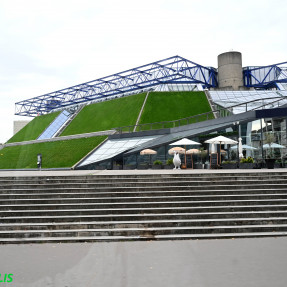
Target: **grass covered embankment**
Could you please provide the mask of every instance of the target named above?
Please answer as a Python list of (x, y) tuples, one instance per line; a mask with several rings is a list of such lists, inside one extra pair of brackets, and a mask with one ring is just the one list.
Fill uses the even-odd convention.
[[(166, 121), (171, 121), (188, 117), (204, 113), (210, 112), (211, 110), (209, 103), (204, 92), (192, 92), (151, 92), (148, 98), (142, 115), (140, 120), (140, 124), (148, 123), (152, 123)], [(198, 121), (206, 120), (206, 116), (202, 116), (198, 118)], [(175, 126), (171, 123), (164, 126), (166, 127), (171, 127)], [(188, 123), (196, 122), (196, 120), (191, 119)], [(209, 119), (213, 118), (213, 114), (209, 114)]]
[(59, 114), (61, 112), (56, 112), (54, 113), (48, 114), (36, 117), (17, 133), (11, 138), (7, 141), (9, 143), (27, 141), (32, 140), (36, 140), (49, 125)]
[(48, 142), (7, 147), (1, 150), (0, 151), (0, 169), (14, 169), (37, 168), (37, 154), (42, 153), (42, 168), (52, 168), (71, 167), (107, 138), (106, 136), (97, 136), (99, 137), (94, 137), (60, 141), (52, 142)]
[(83, 109), (63, 132), (60, 136), (64, 136), (77, 134), (94, 132), (108, 130), (117, 127), (131, 125), (135, 124), (145, 98), (146, 93), (129, 96), (116, 99), (99, 103), (97, 103), (85, 106)]

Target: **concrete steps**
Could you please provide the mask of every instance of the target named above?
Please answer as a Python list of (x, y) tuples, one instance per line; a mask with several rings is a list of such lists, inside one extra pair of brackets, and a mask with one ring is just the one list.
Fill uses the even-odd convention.
[(0, 178), (0, 243), (28, 243), (106, 241), (133, 240), (211, 239), (247, 237), (287, 236), (287, 174), (278, 172), (270, 174), (267, 172), (236, 174), (232, 173), (196, 174), (174, 174), (94, 176), (14, 177)]

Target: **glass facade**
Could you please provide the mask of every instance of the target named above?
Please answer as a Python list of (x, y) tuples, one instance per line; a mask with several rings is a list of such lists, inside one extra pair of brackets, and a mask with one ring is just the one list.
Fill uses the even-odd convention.
[[(211, 151), (221, 155), (221, 162), (235, 162), (239, 164), (240, 160), (238, 150), (238, 145), (232, 145), (222, 144), (220, 150), (220, 145), (213, 146), (210, 144), (205, 143), (206, 140), (217, 136), (222, 135), (238, 142), (240, 137), (242, 138), (243, 152), (244, 158), (252, 157), (254, 161), (253, 167), (265, 167), (265, 159), (271, 156), (276, 159), (277, 167), (285, 167), (285, 161), (287, 166), (287, 142), (286, 121), (286, 117), (280, 117), (276, 118), (263, 118), (239, 124), (240, 123), (234, 123), (228, 127), (216, 131), (211, 133), (206, 132), (196, 137), (188, 137), (190, 139), (201, 143), (201, 146), (186, 146), (187, 150), (191, 148), (198, 149), (200, 151), (196, 154), (186, 156), (187, 169), (205, 164), (207, 169), (209, 164)], [(156, 155), (149, 156), (147, 155), (143, 156), (139, 155), (139, 152), (127, 155), (124, 154), (124, 164), (133, 166), (135, 168), (145, 165), (150, 165), (156, 160), (160, 160), (164, 166), (168, 159), (173, 159), (173, 155), (168, 155), (168, 150), (172, 147), (168, 144), (163, 144), (157, 147), (151, 147), (158, 152)], [(185, 161), (184, 153), (180, 155), (182, 165)]]
[(275, 108), (287, 104), (287, 91), (275, 91), (258, 90), (254, 91), (211, 91), (209, 92), (213, 102), (218, 105), (227, 109), (230, 113), (237, 114), (251, 110), (266, 108)]
[[(174, 147), (169, 144), (163, 144), (157, 147), (151, 147), (158, 153), (154, 155), (140, 155), (139, 152), (129, 155), (124, 155), (123, 160), (125, 165), (130, 165), (136, 168), (141, 168), (141, 166), (149, 166), (153, 165), (154, 161), (158, 160), (164, 165), (168, 165), (168, 160), (173, 159), (173, 154), (171, 155), (169, 154), (169, 150)], [(191, 139), (197, 142), (201, 142), (203, 145), (187, 145), (185, 150), (192, 149), (201, 149), (202, 153), (190, 155), (186, 155), (186, 160), (187, 168), (192, 168), (192, 163), (197, 164), (204, 163), (207, 159), (207, 154), (208, 144), (205, 144), (203, 138), (197, 137), (192, 137)], [(185, 155), (180, 153), (180, 158), (183, 165), (185, 162)], [(184, 145), (180, 147), (185, 148)]]
[(47, 139), (49, 139), (53, 137), (66, 122), (69, 118), (72, 115), (67, 111), (65, 110), (61, 112), (56, 118), (47, 128), (38, 138), (38, 140)]
[(155, 88), (153, 89), (156, 91), (203, 91), (202, 85), (198, 84), (183, 84), (177, 83), (179, 84), (165, 84), (159, 85)]
[[(243, 155), (246, 160), (249, 156), (257, 167), (265, 167), (268, 158), (272, 157), (281, 167), (285, 166), (285, 162), (287, 159), (287, 133), (286, 128), (287, 108), (281, 107), (287, 104), (287, 91), (264, 91), (255, 90), (251, 91), (209, 91), (211, 97), (214, 103), (223, 108), (222, 118), (213, 120), (212, 124), (209, 122), (198, 123), (197, 126), (171, 129), (171, 133), (162, 135), (116, 139), (109, 140), (96, 150), (86, 159), (80, 164), (79, 168), (94, 168), (99, 167), (111, 169), (117, 166), (128, 167), (132, 169), (141, 168), (150, 168), (155, 160), (159, 161), (166, 166), (169, 159), (173, 159), (173, 155), (167, 153), (172, 146), (168, 145), (178, 139), (185, 137), (202, 144), (199, 146), (187, 146), (186, 149), (198, 149), (197, 153), (186, 156), (186, 167), (190, 168), (203, 165), (208, 166), (210, 162), (210, 155), (216, 152), (219, 158), (217, 163), (228, 162), (236, 162), (240, 168), (241, 155), (239, 158), (238, 145), (217, 145), (213, 146), (205, 143), (206, 140), (221, 135), (237, 141), (241, 138), (243, 147)], [(158, 152), (154, 155), (140, 155), (140, 150), (150, 148)], [(185, 155), (180, 155), (182, 164), (185, 163)], [(256, 112), (244, 113), (252, 110), (256, 110)]]
[(287, 152), (286, 123), (286, 118), (263, 118), (245, 124), (241, 126), (242, 134), (242, 143), (253, 147), (257, 149), (251, 150), (246, 150), (245, 156), (247, 157), (250, 156), (254, 158), (259, 160), (264, 159), (269, 157), (273, 157), (280, 161), (285, 161), (285, 157)]
[(80, 167), (92, 164), (110, 159), (117, 156), (126, 151), (136, 147), (148, 141), (152, 140), (156, 138), (156, 136), (150, 136), (146, 137), (136, 137), (132, 138), (112, 139), (107, 141), (101, 146), (97, 149), (78, 166)]

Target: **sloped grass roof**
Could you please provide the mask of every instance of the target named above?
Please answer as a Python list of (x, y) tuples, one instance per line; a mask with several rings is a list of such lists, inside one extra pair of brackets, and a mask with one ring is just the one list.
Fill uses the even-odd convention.
[(83, 109), (63, 132), (61, 136), (71, 135), (85, 133), (108, 130), (117, 127), (129, 125), (134, 125), (137, 119), (146, 95), (146, 93), (125, 97), (103, 102), (99, 103), (92, 104), (85, 107)]
[[(140, 124), (148, 123), (152, 123), (166, 121), (171, 121), (209, 112), (212, 111), (204, 92), (189, 92), (151, 92), (148, 98), (140, 120)], [(199, 117), (199, 121), (206, 120), (206, 116)], [(209, 119), (214, 118), (212, 114), (209, 114)], [(194, 122), (191, 119), (190, 123)], [(171, 123), (169, 127), (173, 126)]]
[(17, 133), (11, 138), (6, 142), (10, 143), (15, 142), (19, 142), (33, 140), (37, 139), (41, 134), (48, 126), (59, 114), (61, 112), (55, 112), (53, 113), (44, 115), (36, 117)]
[(42, 168), (52, 168), (71, 167), (107, 138), (106, 136), (98, 136), (94, 137), (77, 139), (61, 141), (30, 144), (7, 147), (1, 150), (0, 151), (0, 169), (14, 169), (37, 168), (37, 154), (42, 153)]

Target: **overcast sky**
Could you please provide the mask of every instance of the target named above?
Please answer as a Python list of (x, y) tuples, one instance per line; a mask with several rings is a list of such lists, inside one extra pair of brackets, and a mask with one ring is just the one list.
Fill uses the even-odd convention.
[(232, 50), (242, 52), (243, 66), (274, 64), (287, 61), (287, 38), (286, 34), (287, 20), (287, 3), (282, 0), (243, 0), (239, 1), (211, 0), (147, 0), (143, 1), (125, 0), (108, 0), (104, 1), (92, 0), (70, 1), (62, 0), (0, 0), (0, 104), (0, 142), (5, 142), (12, 136), (14, 120), (26, 120), (31, 118), (14, 116), (16, 102), (85, 82), (172, 56), (179, 55), (202, 65), (217, 67), (217, 55)]

